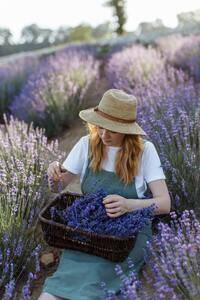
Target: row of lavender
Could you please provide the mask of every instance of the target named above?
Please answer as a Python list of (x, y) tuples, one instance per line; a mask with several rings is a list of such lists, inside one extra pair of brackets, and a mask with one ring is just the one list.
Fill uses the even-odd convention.
[(95, 58), (96, 47), (88, 45), (81, 46), (71, 46), (66, 48), (51, 55), (46, 58), (31, 57), (19, 60), (19, 61), (0, 66), (0, 100), (1, 98), (0, 114), (2, 119), (3, 113), (11, 114), (21, 120), (28, 122), (33, 121), (34, 127), (38, 126), (46, 129), (46, 135), (50, 137), (54, 136), (70, 123), (77, 113), (79, 109), (85, 105), (85, 101), (91, 99), (98, 80), (99, 61)]
[[(49, 200), (50, 194), (44, 174), (50, 161), (64, 158), (64, 153), (60, 152), (57, 141), (47, 143), (47, 138), (44, 134), (44, 130), (38, 128), (34, 130), (32, 125), (29, 126), (23, 122), (11, 118), (10, 123), (5, 117), (5, 128), (0, 128), (0, 187), (1, 191), (0, 196), (0, 298), (5, 300), (12, 299), (17, 299), (17, 291), (22, 294), (22, 298), (27, 300), (30, 299), (30, 290), (31, 282), (36, 278), (37, 274), (40, 270), (39, 258), (42, 247), (42, 239), (38, 226), (38, 216), (45, 203)], [(20, 284), (22, 277), (24, 285), (19, 288)]]
[[(200, 38), (197, 36), (186, 37), (176, 36), (170, 36), (158, 39), (154, 47), (156, 51), (142, 47), (135, 47), (126, 50), (122, 45), (111, 48), (107, 56), (99, 55), (102, 50), (101, 46), (89, 45), (69, 46), (45, 58), (37, 56), (26, 57), (9, 63), (0, 65), (0, 117), (2, 121), (3, 113), (11, 113), (18, 118), (27, 122), (33, 121), (35, 125), (45, 128), (48, 137), (57, 135), (63, 128), (67, 126), (77, 113), (79, 109), (88, 105), (88, 99), (94, 98), (94, 91), (99, 89), (99, 73), (102, 77), (102, 65), (112, 65), (106, 76), (110, 82), (111, 75), (113, 84), (122, 88), (128, 88), (132, 92), (135, 84), (147, 82), (152, 73), (161, 72), (165, 69), (166, 65), (171, 65), (182, 69), (190, 74), (196, 81), (200, 81)], [(130, 65), (124, 62), (130, 60)], [(112, 55), (117, 51), (119, 55)], [(124, 73), (117, 73), (122, 70)], [(117, 59), (114, 64), (115, 57)]]

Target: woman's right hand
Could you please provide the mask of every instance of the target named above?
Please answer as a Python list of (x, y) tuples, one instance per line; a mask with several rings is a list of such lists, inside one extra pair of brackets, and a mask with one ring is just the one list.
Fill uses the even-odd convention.
[[(62, 176), (61, 165), (58, 161), (53, 161), (55, 162), (50, 163), (48, 168), (47, 171), (48, 179), (48, 183), (50, 190), (55, 190), (55, 187), (57, 193), (57, 185), (60, 180), (62, 180)], [(56, 187), (55, 186), (56, 184)]]
[(57, 161), (53, 161), (55, 162), (50, 163), (48, 168), (47, 171), (48, 177), (53, 179), (55, 181), (59, 181), (59, 180), (61, 177), (62, 172), (61, 171), (61, 164)]

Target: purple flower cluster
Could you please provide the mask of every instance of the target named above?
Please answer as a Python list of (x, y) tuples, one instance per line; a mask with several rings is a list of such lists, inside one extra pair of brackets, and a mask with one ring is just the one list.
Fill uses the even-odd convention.
[(199, 121), (200, 117), (200, 104), (199, 100), (200, 94), (200, 86), (187, 77), (184, 73), (173, 68), (169, 67), (159, 78), (155, 77), (146, 87), (146, 89), (136, 88), (135, 92), (140, 102), (140, 107), (138, 113), (138, 121), (156, 145), (168, 180), (168, 184), (174, 200), (178, 200), (174, 205), (181, 210), (188, 208), (192, 209), (199, 210), (198, 197), (200, 193), (199, 176), (200, 154), (200, 125)]
[(200, 36), (193, 35), (189, 36), (174, 35), (160, 38), (156, 41), (156, 44), (160, 50), (161, 50), (165, 57), (167, 62), (176, 67), (180, 69), (187, 71), (191, 75), (198, 81), (200, 81)]
[[(175, 212), (171, 212), (171, 224), (169, 225), (163, 223), (159, 223), (158, 228), (158, 234), (154, 238), (152, 242), (148, 245), (148, 249), (151, 253), (151, 257), (146, 268), (143, 272), (143, 276), (145, 280), (144, 284), (131, 270), (127, 277), (119, 266), (116, 266), (116, 274), (121, 278), (121, 286), (120, 288), (123, 299), (142, 299), (146, 300), (157, 299), (172, 299), (176, 300), (187, 299), (200, 299), (200, 224), (195, 216), (193, 211), (187, 211), (187, 210), (182, 213), (181, 217), (178, 218)], [(109, 291), (106, 287), (106, 282), (102, 286), (105, 292), (104, 299), (111, 299), (115, 300), (118, 299), (114, 291)]]
[(39, 61), (38, 57), (34, 56), (29, 56), (13, 60), (6, 63), (1, 63), (0, 66), (0, 115), (2, 119), (3, 113), (9, 112), (9, 106), (14, 99), (17, 94), (19, 94), (21, 89), (27, 78), (37, 67), (39, 63)]
[(162, 73), (164, 69), (165, 62), (159, 53), (159, 52), (152, 48), (147, 49), (140, 45), (134, 45), (131, 47), (129, 47), (122, 50), (113, 54), (108, 61), (105, 70), (105, 75), (107, 79), (108, 83), (110, 87), (124, 90), (129, 93), (132, 93), (133, 89), (138, 85), (143, 85), (148, 82), (153, 75)]
[(81, 107), (84, 107), (85, 103), (91, 93), (91, 87), (93, 87), (98, 78), (99, 61), (88, 51), (80, 48), (69, 47), (64, 50), (60, 51), (54, 55), (52, 55), (42, 61), (37, 71), (28, 78), (27, 82), (19, 96), (15, 98), (13, 103), (10, 108), (13, 115), (18, 117), (20, 120), (24, 120), (28, 122), (34, 121), (34, 124), (46, 129), (46, 135), (51, 136), (57, 133), (65, 126), (69, 125), (69, 123), (79, 111)]
[(43, 177), (48, 165), (52, 159), (58, 158), (63, 159), (65, 154), (58, 149), (58, 144), (57, 140), (49, 143), (44, 135), (43, 130), (38, 129), (34, 130), (32, 124), (28, 125), (23, 122), (18, 121), (11, 117), (9, 123), (5, 116), (5, 126), (0, 129), (0, 186), (1, 190), (0, 199), (0, 298), (4, 296), (5, 299), (15, 299), (9, 295), (13, 294), (22, 274), (25, 276), (27, 271), (33, 264), (35, 258), (35, 269), (34, 274), (38, 273), (39, 269), (39, 261), (38, 259), (40, 251), (39, 241), (36, 234), (38, 222), (38, 217), (39, 213), (44, 206), (50, 195), (47, 185)]
[(168, 63), (173, 63), (175, 53), (181, 49), (183, 45), (190, 41), (192, 37), (188, 36), (183, 36), (180, 34), (172, 34), (167, 36), (157, 38), (155, 41), (155, 46), (160, 50), (162, 54), (165, 58)]
[(86, 231), (95, 233), (100, 234), (111, 235), (120, 237), (133, 236), (146, 225), (147, 225), (153, 217), (154, 209), (153, 205), (143, 209), (128, 213), (116, 218), (111, 218), (107, 216), (105, 207), (102, 201), (106, 194), (102, 189), (93, 193), (84, 195), (82, 197), (75, 199), (71, 205), (65, 209), (62, 210), (54, 209), (54, 214), (59, 216), (62, 222), (70, 227), (82, 229)]
[(176, 67), (181, 68), (186, 71), (195, 78), (196, 81), (200, 82), (200, 36), (192, 36), (182, 47), (175, 52), (173, 62)]

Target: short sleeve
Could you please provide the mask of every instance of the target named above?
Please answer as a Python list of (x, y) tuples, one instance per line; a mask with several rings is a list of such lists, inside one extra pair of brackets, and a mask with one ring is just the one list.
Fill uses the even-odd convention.
[(83, 167), (87, 158), (88, 148), (88, 137), (86, 136), (84, 136), (76, 143), (70, 152), (65, 160), (62, 165), (66, 169), (70, 172), (77, 175), (82, 173)]
[(161, 179), (166, 179), (165, 175), (164, 174), (162, 166), (161, 167), (161, 162), (156, 149), (153, 143), (149, 141), (147, 141), (146, 143), (145, 141), (145, 146), (142, 158), (142, 164), (144, 180), (148, 183), (152, 181), (158, 180)]

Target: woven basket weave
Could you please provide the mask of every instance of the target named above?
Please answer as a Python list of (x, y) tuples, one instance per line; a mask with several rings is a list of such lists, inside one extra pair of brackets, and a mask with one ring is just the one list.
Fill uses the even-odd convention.
[(62, 222), (57, 216), (55, 220), (51, 220), (51, 215), (50, 210), (53, 206), (60, 210), (61, 209), (65, 209), (72, 204), (73, 201), (82, 195), (76, 193), (66, 192), (56, 197), (56, 198), (41, 211), (39, 218), (41, 223), (45, 241), (51, 246), (64, 249), (71, 249), (80, 251), (94, 255), (102, 257), (115, 262), (121, 262), (127, 257), (131, 250), (134, 246), (136, 237), (119, 238), (114, 236), (102, 235), (97, 234), (88, 232), (80, 229), (75, 229), (66, 225), (62, 224)]

